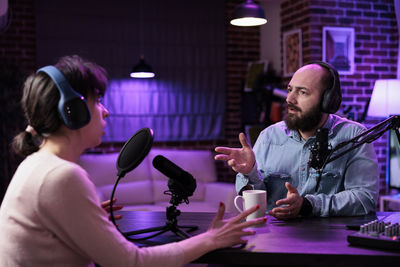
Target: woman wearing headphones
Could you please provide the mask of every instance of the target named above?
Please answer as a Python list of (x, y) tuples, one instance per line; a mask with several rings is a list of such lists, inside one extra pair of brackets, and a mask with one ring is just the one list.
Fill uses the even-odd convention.
[(17, 170), (8, 188), (0, 209), (0, 266), (87, 266), (94, 262), (102, 266), (178, 266), (189, 262), (212, 250), (247, 242), (242, 238), (255, 232), (244, 228), (265, 222), (265, 218), (245, 222), (241, 221), (259, 207), (254, 207), (228, 220), (223, 220), (225, 206), (222, 202), (207, 232), (179, 242), (146, 248), (139, 248), (125, 239), (109, 220), (107, 214), (103, 208), (96, 193), (95, 187), (84, 170), (76, 162), (85, 149), (99, 145), (106, 125), (105, 119), (108, 115), (108, 111), (98, 99), (105, 93), (107, 80), (105, 70), (96, 64), (85, 61), (76, 56), (62, 58), (55, 66), (48, 66), (29, 76), (24, 85), (22, 105), (28, 124), (27, 129), (15, 137), (13, 147), (18, 154), (26, 157)]

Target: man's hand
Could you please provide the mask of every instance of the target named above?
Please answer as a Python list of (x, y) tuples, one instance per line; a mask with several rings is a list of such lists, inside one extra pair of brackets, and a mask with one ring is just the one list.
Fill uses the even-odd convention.
[[(106, 200), (108, 201), (104, 201), (101, 203), (101, 207), (108, 213), (110, 213), (110, 200)], [(114, 198), (113, 201), (113, 212), (118, 211), (116, 210), (120, 210), (124, 207), (123, 206), (119, 205), (114, 205), (116, 201), (116, 198)], [(115, 219), (117, 220), (122, 218), (122, 215), (115, 215), (114, 218)], [(110, 215), (109, 218), (110, 219), (111, 219)]]
[(240, 132), (239, 136), (239, 140), (243, 148), (241, 148), (215, 147), (215, 151), (222, 154), (215, 155), (215, 160), (219, 160), (226, 161), (229, 166), (231, 166), (234, 171), (246, 174), (250, 173), (253, 168), (256, 161), (255, 159), (255, 155), (249, 143), (248, 143), (244, 134)]
[(278, 200), (276, 203), (277, 206), (285, 205), (284, 206), (275, 208), (270, 211), (269, 210), (269, 214), (277, 218), (277, 219), (281, 219), (283, 220), (297, 217), (299, 214), (303, 203), (303, 199), (299, 194), (296, 188), (288, 182), (287, 183), (286, 181), (285, 186), (288, 190), (287, 197), (283, 199)]

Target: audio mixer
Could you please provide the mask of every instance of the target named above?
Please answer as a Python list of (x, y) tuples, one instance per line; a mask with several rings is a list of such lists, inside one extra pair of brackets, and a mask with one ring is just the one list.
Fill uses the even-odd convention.
[(390, 249), (395, 250), (400, 250), (400, 212), (396, 212), (389, 215), (383, 217), (376, 220), (371, 221), (360, 226), (360, 230), (354, 234), (348, 235), (347, 240), (351, 245), (371, 247), (374, 248)]

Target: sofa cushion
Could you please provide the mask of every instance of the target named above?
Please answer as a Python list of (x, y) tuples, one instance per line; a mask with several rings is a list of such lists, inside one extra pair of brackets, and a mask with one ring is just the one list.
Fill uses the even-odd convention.
[(82, 154), (79, 160), (78, 164), (84, 168), (95, 185), (98, 186), (108, 185), (114, 181), (115, 181), (117, 175), (117, 171), (115, 163), (116, 159), (115, 154)]
[[(163, 149), (157, 148), (159, 149), (152, 149), (149, 154), (150, 160), (152, 162), (155, 156), (160, 155), (164, 156), (171, 161), (184, 170), (190, 173), (195, 178), (197, 182), (215, 182), (217, 177), (216, 169), (214, 160), (211, 151), (207, 150), (185, 150)], [(151, 169), (153, 180), (164, 180), (166, 176), (156, 169), (151, 167)]]
[[(169, 180), (165, 179), (162, 181), (153, 181), (153, 192), (154, 200), (155, 202), (162, 201), (170, 201), (171, 197), (172, 196), (164, 194), (164, 191), (169, 190), (168, 185), (168, 181)], [(194, 200), (198, 201), (202, 201), (204, 200), (205, 192), (205, 187), (204, 183), (198, 182), (197, 181), (196, 189), (193, 194), (193, 195), (189, 197), (189, 201)]]
[[(82, 166), (88, 173), (93, 182), (96, 186), (100, 186), (112, 184), (116, 181), (117, 175), (117, 171), (116, 164), (119, 153), (106, 153), (104, 154), (82, 154), (79, 160), (78, 164)], [(147, 156), (135, 169), (127, 173), (122, 179), (121, 177), (120, 183), (126, 183), (134, 181), (149, 180), (150, 171), (149, 160)]]
[(215, 203), (216, 206), (219, 202), (224, 202), (225, 204), (226, 212), (237, 213), (239, 213), (238, 212), (234, 205), (234, 199), (237, 195), (236, 191), (234, 188), (234, 184), (232, 183), (216, 182), (214, 183), (208, 183), (207, 185), (207, 189), (205, 193), (205, 198), (207, 202), (214, 203)]
[[(119, 183), (116, 190), (114, 197), (117, 198), (117, 203), (122, 205), (135, 203), (136, 204), (150, 204), (154, 203), (153, 198), (153, 192), (152, 188), (153, 188), (151, 180), (145, 181), (138, 181), (126, 183)], [(102, 195), (109, 199), (111, 195), (114, 184), (102, 186), (98, 188), (101, 192)]]

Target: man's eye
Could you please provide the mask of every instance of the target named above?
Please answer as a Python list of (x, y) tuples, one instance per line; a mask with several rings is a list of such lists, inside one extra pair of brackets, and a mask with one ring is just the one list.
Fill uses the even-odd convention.
[(98, 97), (98, 98), (97, 102), (103, 104), (104, 100), (104, 98), (102, 97)]

